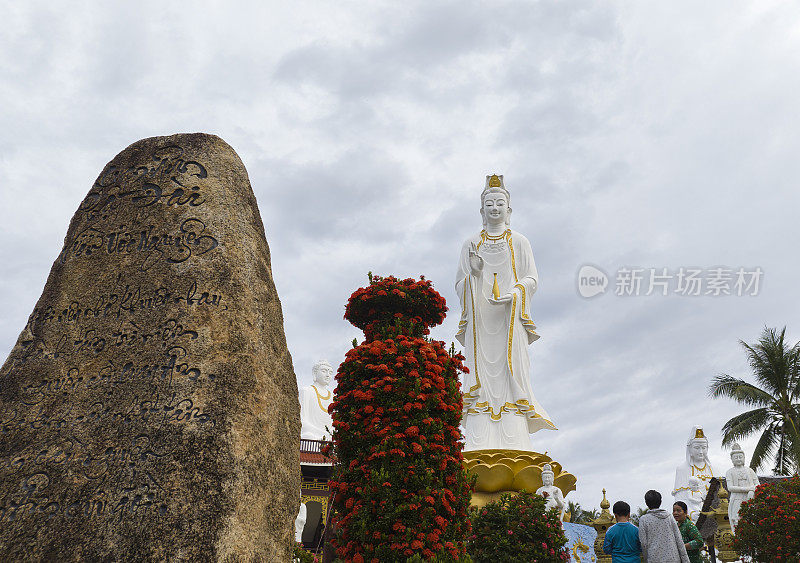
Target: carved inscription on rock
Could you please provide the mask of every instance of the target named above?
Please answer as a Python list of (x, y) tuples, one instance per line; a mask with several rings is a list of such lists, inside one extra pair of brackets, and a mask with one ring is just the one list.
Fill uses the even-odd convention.
[(79, 207), (41, 297), (0, 375), (0, 555), (21, 559), (66, 558), (221, 559), (227, 557), (284, 560), (299, 489), (296, 440), (299, 435), (295, 380), (283, 335), (282, 318), (269, 267), (269, 255), (254, 197), (241, 162), (232, 150), (216, 137), (197, 134), (146, 139), (130, 146), (106, 166)]

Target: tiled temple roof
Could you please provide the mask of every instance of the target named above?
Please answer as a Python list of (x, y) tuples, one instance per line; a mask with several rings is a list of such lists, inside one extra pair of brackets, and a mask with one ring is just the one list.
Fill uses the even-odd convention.
[(329, 442), (317, 440), (300, 439), (300, 465), (332, 465), (335, 460), (321, 453), (322, 446), (329, 443)]

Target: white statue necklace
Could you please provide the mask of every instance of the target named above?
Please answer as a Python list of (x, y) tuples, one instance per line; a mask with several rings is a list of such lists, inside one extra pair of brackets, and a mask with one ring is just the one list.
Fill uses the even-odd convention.
[(692, 463), (692, 474), (693, 476), (697, 475), (701, 480), (709, 480), (713, 475), (713, 471), (711, 476), (699, 475), (698, 475), (694, 472), (696, 471), (699, 473), (706, 470), (708, 466), (707, 462), (705, 463), (704, 463), (703, 467), (699, 467)]
[(497, 235), (493, 235), (489, 234), (487, 230), (483, 229), (482, 233), (487, 240), (494, 241), (498, 241), (504, 239), (509, 234), (510, 230), (507, 229)]
[(324, 411), (328, 410), (323, 406), (321, 401), (330, 399), (331, 395), (331, 391), (329, 389), (327, 395), (328, 396), (321, 396), (319, 391), (313, 383), (312, 386), (314, 388), (319, 407)]

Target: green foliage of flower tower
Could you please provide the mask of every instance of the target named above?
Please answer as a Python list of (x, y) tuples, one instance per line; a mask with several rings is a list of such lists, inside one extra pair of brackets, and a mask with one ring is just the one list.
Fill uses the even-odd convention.
[(465, 538), (469, 532), (468, 510), (471, 490), (463, 467), (460, 421), (462, 402), (458, 374), (463, 368), (461, 355), (446, 351), (442, 342), (428, 339), (429, 328), (443, 322), (447, 309), (444, 300), (427, 280), (370, 277), (370, 285), (351, 294), (344, 318), (365, 332), (365, 341), (351, 349), (335, 375), (338, 383), (331, 409), (334, 429), (332, 438), (337, 461), (330, 487), (334, 495), (335, 524), (339, 531), (333, 541), (338, 556), (347, 561), (405, 562), (408, 557), (457, 561), (465, 555)]

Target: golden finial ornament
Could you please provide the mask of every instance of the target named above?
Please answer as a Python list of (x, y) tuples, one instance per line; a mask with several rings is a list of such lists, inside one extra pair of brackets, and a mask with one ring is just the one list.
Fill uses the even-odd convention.
[(600, 504), (601, 509), (601, 513), (597, 519), (591, 522), (598, 534), (595, 540), (594, 549), (598, 562), (607, 563), (611, 563), (611, 556), (604, 553), (603, 546), (605, 535), (609, 527), (613, 525), (615, 521), (613, 515), (609, 512), (610, 504), (606, 497), (606, 490), (602, 489), (603, 495), (603, 499)]
[(607, 500), (606, 495), (606, 490), (602, 489), (603, 496), (603, 500), (601, 501), (600, 506), (603, 511), (607, 511), (610, 507), (611, 506), (609, 501)]

